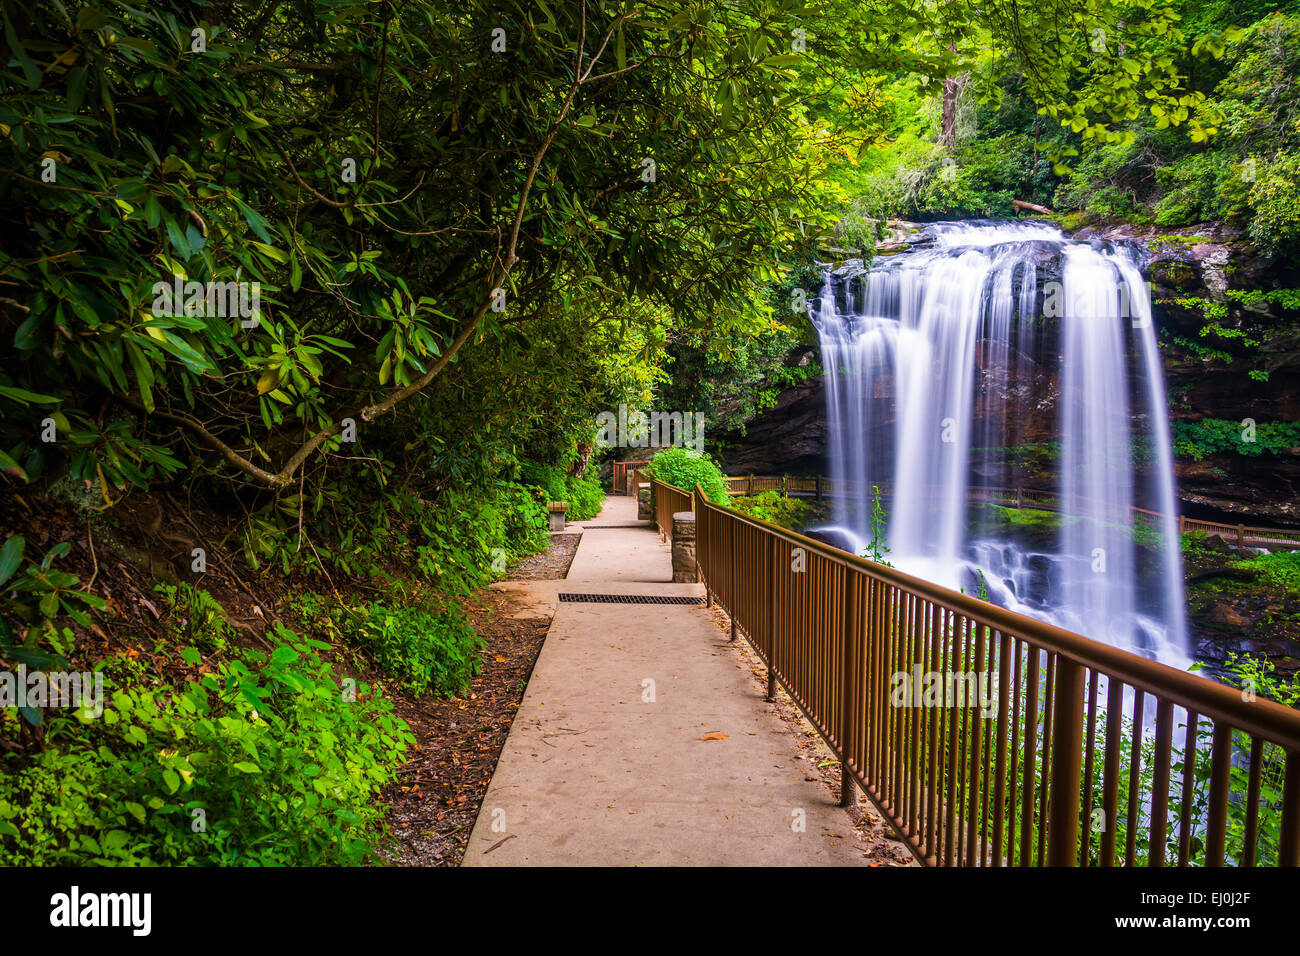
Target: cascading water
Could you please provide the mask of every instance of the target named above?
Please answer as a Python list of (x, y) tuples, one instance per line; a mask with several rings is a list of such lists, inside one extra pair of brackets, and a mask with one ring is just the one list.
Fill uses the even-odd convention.
[[(811, 315), (819, 332), (826, 379), (834, 525), (860, 554), (871, 536), (872, 485), (886, 493), (888, 559), (897, 567), (945, 585), (970, 590), (984, 580), (990, 601), (1180, 667), (1188, 661), (1172, 464), (1161, 364), (1147, 293), (1137, 265), (1123, 248), (1071, 241), (1053, 225), (1018, 223), (935, 223), (904, 253), (878, 258), (868, 274), (829, 273)], [(1047, 449), (1061, 516), (1051, 540), (1026, 540), (1009, 532), (1005, 515), (973, 505), (1022, 480), (1016, 449)], [(1134, 514), (1145, 517), (1139, 532), (1134, 531)]]

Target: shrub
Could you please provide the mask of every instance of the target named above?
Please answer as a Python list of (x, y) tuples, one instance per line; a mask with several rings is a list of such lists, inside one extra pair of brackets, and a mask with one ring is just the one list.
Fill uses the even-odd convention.
[[(27, 759), (11, 754), (0, 761), (0, 865), (354, 865), (370, 859), (379, 841), (384, 808), (375, 799), (414, 738), (388, 702), (360, 684), (355, 696), (343, 692), (337, 674), (317, 654), (325, 646), (277, 626), (279, 645), (269, 654), (251, 651), (187, 682), (183, 689), (140, 687), (141, 673), (126, 674), (128, 687), (106, 680), (107, 699), (101, 719), (56, 710), (47, 719), (47, 748)], [(0, 713), (0, 726), (6, 736), (18, 719), (12, 709)], [(202, 661), (198, 650), (186, 646), (180, 654), (192, 667)]]
[(1249, 559), (1237, 562), (1236, 567), (1256, 572), (1267, 585), (1281, 588), (1300, 593), (1300, 552), (1284, 552), (1261, 554)]
[(355, 606), (347, 606), (320, 595), (306, 595), (297, 602), (297, 609), (307, 620), (364, 649), (379, 668), (411, 690), (420, 693), (428, 691), (441, 696), (454, 696), (463, 692), (480, 669), (482, 641), (458, 607), (452, 606), (437, 610), (417, 604), (394, 607), (379, 601)]
[[(424, 582), (449, 595), (462, 596), (500, 576), (508, 561), (546, 549), (550, 544), (545, 506), (545, 493), (538, 489), (508, 482), (498, 486), (493, 497), (461, 491), (447, 491), (435, 504), (423, 503), (412, 509), (415, 537), (413, 562)], [(394, 544), (390, 538), (388, 545), (391, 555)]]
[(726, 503), (729, 496), (723, 473), (713, 460), (707, 456), (691, 449), (674, 447), (664, 450), (657, 454), (646, 469), (646, 474), (652, 478), (688, 491), (693, 490), (697, 483), (701, 486), (709, 500), (720, 503)]
[(1254, 426), (1253, 434), (1238, 421), (1208, 418), (1197, 422), (1173, 422), (1173, 444), (1176, 455), (1199, 461), (1209, 455), (1232, 451), (1245, 456), (1258, 456), (1266, 452), (1274, 455), (1287, 453), (1292, 447), (1300, 446), (1300, 422), (1261, 422)]
[(569, 503), (568, 520), (582, 521), (596, 516), (604, 506), (604, 493), (599, 483), (595, 480), (566, 474), (565, 469), (559, 465), (547, 466), (528, 464), (521, 469), (520, 483), (541, 488), (548, 501), (563, 501)]
[(766, 491), (754, 496), (732, 498), (729, 503), (730, 507), (739, 512), (792, 530), (798, 528), (807, 517), (812, 508), (808, 502), (782, 494), (776, 491)]
[(565, 499), (569, 504), (568, 519), (573, 520), (584, 520), (595, 517), (604, 508), (605, 494), (599, 483), (593, 479), (569, 476), (567, 495)]

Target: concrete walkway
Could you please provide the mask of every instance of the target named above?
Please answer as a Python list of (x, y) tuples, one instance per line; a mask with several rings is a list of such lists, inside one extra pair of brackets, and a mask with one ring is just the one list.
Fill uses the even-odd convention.
[(505, 582), (499, 588), (515, 592), (525, 607), (520, 616), (535, 616), (541, 606), (556, 608), (552, 624), (474, 827), (462, 865), (850, 865), (866, 863), (848, 816), (821, 784), (804, 778), (796, 738), (782, 722), (702, 606), (557, 602), (559, 593), (702, 596), (702, 585), (670, 583), (670, 552), (647, 522), (636, 528), (636, 500), (610, 496), (599, 518), (583, 523), (583, 537), (565, 581)]

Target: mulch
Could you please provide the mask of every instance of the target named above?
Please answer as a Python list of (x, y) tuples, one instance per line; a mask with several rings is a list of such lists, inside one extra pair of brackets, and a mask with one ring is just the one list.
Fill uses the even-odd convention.
[[(397, 713), (406, 720), (419, 746), (399, 771), (398, 780), (385, 789), (380, 799), (392, 808), (388, 817), (393, 839), (386, 856), (396, 866), (459, 866), (481, 805), (550, 624), (550, 618), (513, 618), (514, 598), (508, 593), (482, 589), (464, 608), (485, 644), (482, 669), (464, 698), (394, 697)], [(554, 535), (550, 549), (521, 562), (507, 572), (510, 580), (562, 579), (566, 575), (581, 534)]]
[(551, 546), (548, 550), (526, 558), (507, 570), (508, 580), (540, 580), (563, 579), (566, 575), (582, 536), (580, 533), (557, 533), (552, 536)]

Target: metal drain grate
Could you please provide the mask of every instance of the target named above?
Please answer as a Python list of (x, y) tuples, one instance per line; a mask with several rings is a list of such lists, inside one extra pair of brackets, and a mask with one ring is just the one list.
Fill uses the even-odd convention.
[(635, 604), (698, 605), (703, 604), (703, 598), (697, 597), (644, 595), (559, 593), (558, 600), (563, 603), (602, 603)]

